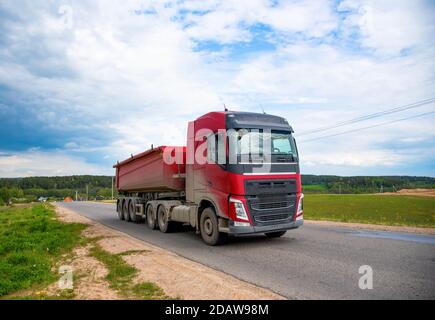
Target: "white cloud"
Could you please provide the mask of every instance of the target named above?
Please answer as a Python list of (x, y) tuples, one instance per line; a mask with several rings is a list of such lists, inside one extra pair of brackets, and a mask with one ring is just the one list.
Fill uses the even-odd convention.
[(40, 176), (61, 176), (81, 174), (112, 174), (112, 170), (107, 169), (105, 170), (99, 166), (90, 164), (83, 159), (68, 156), (61, 152), (47, 152), (33, 151), (29, 151), (12, 154), (7, 154), (0, 156), (0, 177), (17, 177)]
[(386, 61), (357, 54), (350, 55), (330, 45), (309, 45), (302, 43), (298, 43), (283, 47), (274, 52), (260, 56), (256, 59), (242, 64), (240, 71), (233, 79), (231, 89), (235, 92), (249, 93), (264, 99), (281, 100), (292, 99), (296, 102), (300, 99), (308, 97), (336, 104), (345, 102), (347, 105), (364, 104), (368, 107), (383, 104), (392, 105), (403, 102), (422, 99), (434, 94), (433, 88), (428, 86), (432, 81), (435, 64), (432, 55), (420, 54), (392, 59)]
[(251, 32), (246, 28), (261, 24), (266, 25), (278, 32), (288, 34), (300, 32), (304, 33), (307, 37), (321, 37), (332, 31), (338, 25), (338, 18), (333, 12), (333, 4), (328, 1), (284, 1), (273, 6), (271, 1), (259, 0), (241, 1), (235, 0), (227, 1), (216, 1), (206, 2), (199, 6), (185, 5), (186, 9), (205, 12), (204, 14), (187, 14), (185, 23), (188, 35), (197, 40), (211, 40), (223, 43), (230, 43), (240, 41), (249, 41), (252, 36)]
[(306, 168), (313, 169), (317, 166), (325, 165), (340, 166), (368, 167), (379, 166), (395, 166), (399, 161), (403, 161), (403, 158), (393, 152), (379, 151), (374, 150), (350, 152), (341, 151), (335, 152), (333, 149), (328, 152), (322, 152), (321, 156), (318, 154), (308, 154), (304, 156), (303, 164)]
[[(16, 99), (37, 102), (34, 107), (35, 120), (54, 130), (70, 130), (72, 137), (61, 144), (67, 151), (82, 154), (93, 152), (117, 160), (147, 148), (152, 144), (183, 144), (188, 121), (208, 111), (220, 109), (223, 103), (233, 109), (260, 110), (262, 105), (270, 113), (286, 116), (298, 133), (358, 116), (434, 96), (435, 48), (432, 38), (435, 24), (433, 5), (423, 1), (344, 1), (337, 6), (336, 1), (283, 1), (275, 5), (270, 1), (197, 1), (164, 3), (159, 1), (101, 1), (91, 2), (71, 2), (74, 21), (72, 29), (64, 28), (58, 9), (62, 2), (36, 3), (30, 1), (2, 3), (0, 9), (19, 16), (0, 25), (8, 45), (0, 48), (0, 83), (19, 93)], [(328, 166), (340, 174), (342, 166), (358, 167), (397, 166), (402, 160), (388, 143), (407, 137), (416, 143), (431, 131), (431, 123), (425, 119), (416, 119), (409, 123), (371, 130), (362, 136), (351, 135), (352, 139), (335, 138), (299, 146), (309, 169), (319, 173), (316, 166)], [(267, 40), (276, 46), (275, 50), (254, 52), (246, 58), (228, 48), (197, 50), (197, 42), (211, 39), (221, 45), (242, 45), (249, 42), (256, 36), (250, 28), (261, 23), (269, 27)], [(75, 135), (88, 128), (112, 136), (104, 146), (86, 145)], [(14, 174), (27, 174), (24, 168), (30, 164), (22, 159), (37, 159), (23, 154), (17, 161)], [(19, 117), (22, 112), (0, 103), (0, 113)], [(75, 159), (77, 170), (98, 169), (91, 165), (88, 169), (84, 160)], [(419, 149), (412, 149), (412, 159), (420, 159)], [(333, 154), (324, 148), (332, 143), (334, 147)], [(319, 151), (330, 156), (319, 160)], [(370, 157), (370, 161), (360, 161), (363, 154)], [(60, 168), (50, 161), (54, 172)]]
[(406, 1), (408, 0), (385, 0), (381, 1), (367, 0), (362, 1), (346, 0), (340, 4), (339, 8), (343, 10), (354, 10), (353, 14), (348, 16), (345, 20), (345, 27), (349, 28), (353, 27), (357, 27), (363, 37), (362, 41), (362, 45), (374, 49), (380, 53), (391, 54), (399, 54), (401, 50), (424, 46), (428, 43), (433, 43), (435, 31), (435, 8), (434, 3), (426, 0)]

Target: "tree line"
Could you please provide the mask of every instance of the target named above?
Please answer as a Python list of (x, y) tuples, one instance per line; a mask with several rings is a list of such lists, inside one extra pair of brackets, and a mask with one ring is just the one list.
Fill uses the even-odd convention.
[(367, 193), (390, 192), (396, 192), (402, 189), (408, 189), (423, 188), (428, 189), (435, 188), (435, 178), (430, 177), (408, 176), (350, 176), (346, 177), (327, 175), (302, 175), (302, 183), (304, 192), (309, 193)]
[[(0, 178), (0, 205), (10, 202), (29, 202), (36, 201), (41, 197), (47, 198), (51, 200), (55, 200), (64, 199), (65, 197), (78, 198), (82, 200), (88, 199), (101, 198), (108, 199), (112, 197), (112, 177), (108, 176), (77, 175), (77, 176), (40, 177), (12, 178)], [(114, 190), (114, 196), (116, 196), (116, 190)]]
[[(92, 198), (111, 198), (112, 194), (112, 177), (108, 176), (76, 175), (76, 176), (40, 177), (12, 178), (0, 178), (0, 205), (8, 202), (12, 199), (18, 202), (28, 202), (37, 200), (40, 197), (47, 197), (53, 199), (61, 199), (68, 197), (75, 199), (76, 195), (81, 199)], [(360, 193), (393, 192), (403, 189), (422, 188), (435, 188), (435, 178), (429, 177), (405, 176), (354, 176), (346, 177), (327, 175), (302, 175), (303, 192), (308, 193)], [(116, 190), (114, 190), (114, 196), (116, 196)]]

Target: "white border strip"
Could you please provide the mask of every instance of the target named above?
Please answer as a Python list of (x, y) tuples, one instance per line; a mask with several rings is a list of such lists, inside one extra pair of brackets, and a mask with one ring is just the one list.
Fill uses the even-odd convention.
[(275, 173), (243, 173), (243, 175), (293, 175), (298, 173), (295, 172), (279, 172)]

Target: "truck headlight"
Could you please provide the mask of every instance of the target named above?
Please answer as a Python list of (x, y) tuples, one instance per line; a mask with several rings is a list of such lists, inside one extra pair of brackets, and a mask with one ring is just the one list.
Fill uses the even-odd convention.
[(304, 194), (301, 194), (301, 196), (299, 200), (297, 210), (296, 217), (299, 218), (297, 217), (302, 217), (303, 213), (303, 202)]
[(233, 207), (237, 218), (240, 218), (238, 219), (249, 221), (244, 205), (242, 201), (232, 198), (230, 198), (230, 203)]

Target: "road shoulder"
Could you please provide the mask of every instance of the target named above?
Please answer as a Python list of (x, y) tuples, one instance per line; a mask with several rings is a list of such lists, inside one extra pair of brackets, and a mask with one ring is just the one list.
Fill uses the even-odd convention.
[(404, 226), (396, 226), (380, 225), (372, 224), (354, 223), (340, 222), (320, 220), (304, 220), (304, 224), (311, 225), (315, 225), (329, 227), (340, 227), (356, 229), (369, 230), (374, 230), (392, 232), (399, 232), (420, 234), (429, 235), (435, 235), (435, 228), (410, 227)]
[(134, 238), (126, 234), (102, 225), (75, 212), (60, 206), (55, 206), (60, 219), (65, 222), (78, 222), (90, 225), (83, 234), (88, 237), (101, 237), (97, 244), (110, 254), (122, 254), (128, 252), (123, 258), (126, 262), (139, 270), (134, 282), (140, 283), (145, 281), (154, 283), (164, 290), (165, 295), (182, 299), (221, 300), (231, 299), (240, 300), (276, 300), (285, 298), (271, 291), (246, 282), (224, 273), (187, 259), (176, 254)]

